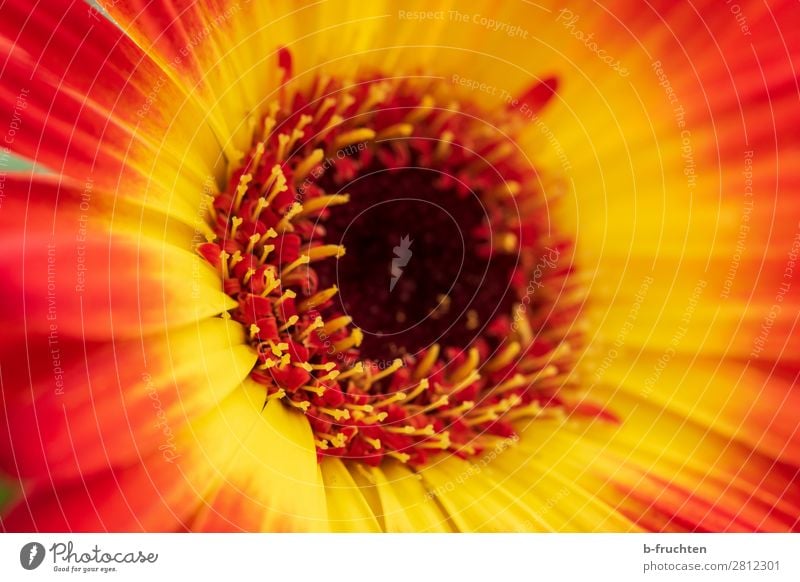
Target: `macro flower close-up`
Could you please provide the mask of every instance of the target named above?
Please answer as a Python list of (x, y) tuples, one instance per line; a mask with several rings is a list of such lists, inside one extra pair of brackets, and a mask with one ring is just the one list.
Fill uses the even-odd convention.
[(800, 310), (800, 81), (800, 5), (793, 1), (419, 2), (208, 0), (0, 1), (2, 148), (0, 152), (0, 311), (0, 530), (8, 532), (788, 532), (800, 530), (800, 332), (796, 328)]

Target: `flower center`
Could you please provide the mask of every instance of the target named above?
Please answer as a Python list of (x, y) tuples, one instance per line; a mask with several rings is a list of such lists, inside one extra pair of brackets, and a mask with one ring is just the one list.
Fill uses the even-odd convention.
[(565, 380), (572, 366), (577, 338), (572, 328), (578, 302), (557, 300), (573, 294), (567, 243), (549, 234), (545, 199), (538, 176), (515, 146), (515, 137), (526, 123), (516, 112), (488, 112), (471, 103), (455, 101), (446, 89), (429, 80), (365, 78), (354, 84), (323, 78), (291, 93), (285, 84), (280, 100), (272, 105), (241, 167), (232, 173), (228, 188), (214, 198), (209, 217), (215, 236), (197, 251), (218, 269), (226, 292), (239, 303), (229, 315), (243, 324), (259, 357), (250, 378), (264, 385), (266, 400), (278, 399), (308, 416), (320, 456), (331, 455), (377, 464), (387, 457), (419, 465), (433, 453), (447, 451), (463, 456), (477, 454), (499, 438), (514, 437), (516, 423), (565, 413)]
[(361, 357), (378, 362), (390, 362), (395, 358), (418, 353), (436, 343), (451, 347), (466, 348), (480, 338), (486, 323), (499, 313), (509, 313), (514, 300), (511, 281), (518, 258), (516, 254), (492, 252), (492, 245), (483, 232), (487, 219), (486, 209), (477, 192), (458, 192), (454, 187), (438, 185), (444, 171), (420, 167), (416, 159), (409, 159), (404, 167), (387, 168), (380, 162), (373, 162), (355, 179), (339, 182), (326, 176), (319, 183), (327, 191), (348, 191), (351, 200), (324, 220), (327, 240), (343, 245), (348, 253), (338, 260), (322, 263), (315, 269), (321, 281), (335, 281), (338, 287), (337, 305), (365, 335), (360, 347)]

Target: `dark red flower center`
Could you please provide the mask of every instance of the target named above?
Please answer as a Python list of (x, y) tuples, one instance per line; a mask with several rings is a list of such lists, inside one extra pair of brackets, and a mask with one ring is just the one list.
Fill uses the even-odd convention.
[(339, 182), (326, 176), (319, 183), (327, 191), (348, 191), (351, 200), (324, 220), (327, 240), (344, 246), (349, 251), (341, 259), (320, 264), (315, 270), (321, 280), (335, 282), (339, 288), (337, 305), (365, 335), (359, 351), (363, 358), (386, 362), (408, 354), (415, 355), (435, 343), (464, 349), (478, 339), (495, 315), (510, 313), (513, 302), (512, 277), (518, 259), (517, 254), (492, 252), (492, 244), (483, 231), (488, 218), (479, 192), (458, 192), (453, 186), (439, 185), (443, 178), (441, 171), (421, 167), (411, 158), (406, 167), (388, 168), (377, 161), (352, 180)]

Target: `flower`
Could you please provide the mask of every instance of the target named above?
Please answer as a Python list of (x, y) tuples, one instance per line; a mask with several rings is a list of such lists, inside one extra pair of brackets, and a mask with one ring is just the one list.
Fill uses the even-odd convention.
[(798, 16), (794, 4), (707, 6), (613, 2), (609, 6), (475, 5), (457, 10), (331, 1), (305, 7), (251, 2), (171, 2), (78, 4), (47, 12), (13, 1), (3, 11), (4, 101), (16, 104), (4, 142), (43, 171), (9, 174), (2, 183), (3, 270), (2, 417), (0, 468), (18, 482), (17, 499), (2, 514), (5, 530), (618, 531), (782, 531), (798, 529), (798, 440), (794, 271), (800, 242), (798, 211), (789, 193), (798, 181), (784, 162), (797, 147), (797, 33), (785, 24)]

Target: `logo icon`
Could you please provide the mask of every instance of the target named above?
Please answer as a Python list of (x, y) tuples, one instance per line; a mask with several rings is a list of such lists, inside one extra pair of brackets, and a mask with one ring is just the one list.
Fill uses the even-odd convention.
[(403, 268), (407, 265), (413, 253), (410, 249), (410, 247), (413, 242), (407, 234), (406, 236), (402, 237), (399, 245), (392, 248), (396, 258), (392, 258), (391, 267), (390, 293), (392, 292), (403, 272)]
[(44, 559), (46, 554), (44, 546), (37, 542), (29, 542), (23, 546), (20, 552), (20, 562), (23, 568), (27, 570), (33, 570), (40, 566)]

